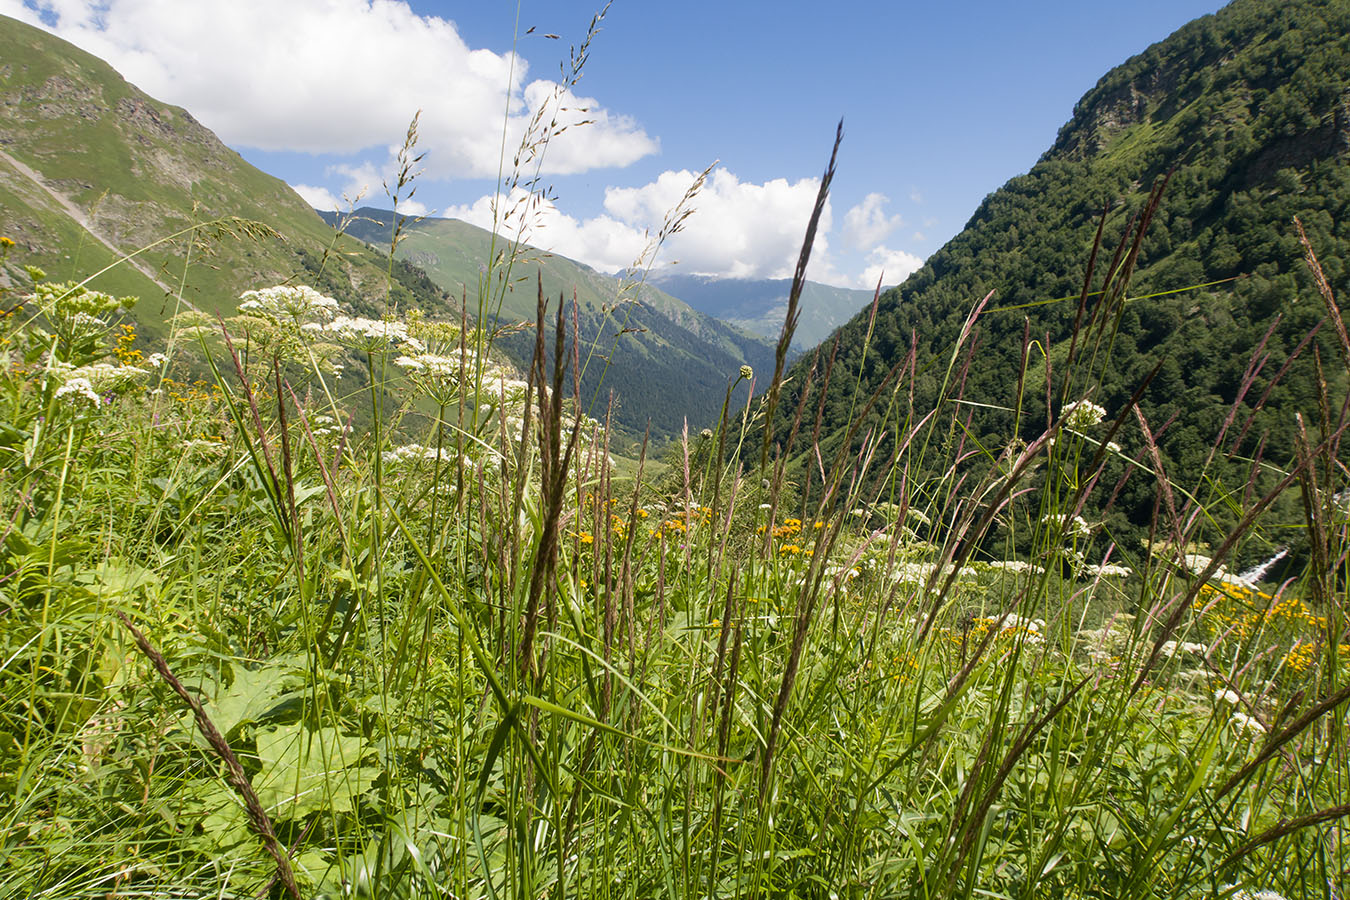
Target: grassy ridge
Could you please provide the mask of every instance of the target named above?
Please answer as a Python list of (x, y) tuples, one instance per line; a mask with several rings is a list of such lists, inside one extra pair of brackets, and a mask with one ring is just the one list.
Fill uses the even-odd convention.
[[(347, 299), (403, 307), (413, 303), (443, 314), (450, 308), (437, 290), (419, 292), (410, 279), (389, 280), (387, 260), (358, 241), (338, 237), (285, 183), (250, 166), (182, 109), (155, 101), (124, 80), (106, 63), (51, 35), (7, 17), (0, 17), (0, 94), (6, 113), (0, 132), (4, 152), (36, 175), (36, 181), (0, 158), (0, 177), (7, 188), (0, 196), (0, 217), (7, 237), (20, 243), (25, 263), (42, 267), (54, 278), (82, 278), (132, 252), (155, 281), (127, 267), (104, 276), (96, 286), (113, 293), (139, 295), (145, 300), (135, 311), (138, 326), (146, 336), (168, 336), (166, 320), (179, 306), (174, 302), (159, 302), (168, 289), (208, 314), (229, 312), (240, 292), (293, 277), (298, 271), (317, 281), (321, 259)], [(228, 225), (230, 217), (265, 226), (262, 230)], [(10, 266), (9, 277), (24, 280), (23, 272)]]
[[(508, 325), (532, 320), (539, 284), (547, 296), (575, 301), (585, 369), (582, 389), (594, 416), (603, 418), (611, 390), (616, 395), (613, 424), (626, 435), (626, 444), (637, 441), (649, 427), (654, 438), (664, 441), (682, 432), (686, 422), (696, 429), (717, 419), (726, 382), (743, 364), (762, 371), (771, 364), (772, 352), (766, 339), (740, 331), (706, 315), (642, 280), (643, 272), (620, 280), (568, 259), (523, 246), (515, 250), (511, 263), (493, 266), (496, 280), (490, 287), (491, 301), (483, 310), (471, 305), (470, 315)], [(400, 236), (397, 256), (418, 266), (452, 296), (478, 297), (482, 268), (503, 243), (487, 231), (457, 220), (429, 218), (408, 221)], [(363, 207), (347, 225), (347, 232), (387, 251), (393, 233), (394, 213)], [(527, 365), (534, 346), (531, 337), (507, 337), (500, 344), (521, 368)], [(337, 222), (336, 214), (325, 214), (328, 221)]]

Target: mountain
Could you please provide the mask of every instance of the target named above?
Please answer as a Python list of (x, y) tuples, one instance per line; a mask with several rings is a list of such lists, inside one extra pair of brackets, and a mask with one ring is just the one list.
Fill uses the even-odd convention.
[[(781, 332), (791, 286), (791, 279), (734, 279), (667, 272), (652, 275), (651, 281), (701, 312), (776, 342)], [(801, 312), (792, 347), (793, 355), (821, 342), (871, 302), (874, 296), (873, 291), (842, 288), (807, 281), (800, 302)]]
[[(355, 240), (334, 241), (334, 232), (285, 183), (250, 166), (183, 109), (158, 102), (127, 82), (103, 61), (45, 32), (0, 15), (0, 225), (0, 232), (18, 244), (8, 256), (9, 278), (23, 280), (20, 264), (39, 265), (53, 280), (80, 279), (148, 246), (131, 261), (117, 265), (91, 283), (98, 290), (143, 298), (133, 313), (143, 337), (161, 337), (174, 307), (168, 298), (182, 285), (186, 302), (208, 313), (232, 312), (242, 291), (293, 279), (318, 285), (355, 311), (375, 315), (389, 302), (445, 311), (440, 292), (403, 265), (390, 286), (385, 259)], [(175, 233), (177, 241), (151, 246)], [(336, 252), (321, 264), (331, 244)], [(260, 224), (261, 230), (229, 216)]]
[[(1215, 14), (1196, 20), (1108, 73), (1083, 98), (1037, 165), (988, 196), (957, 235), (904, 283), (882, 296), (869, 349), (867, 315), (861, 313), (841, 329), (834, 377), (822, 400), (823, 459), (832, 460), (866, 396), (879, 389), (888, 370), (915, 348), (918, 373), (896, 392), (887, 389), (862, 424), (903, 434), (907, 415), (933, 409), (956, 341), (976, 301), (994, 292), (966, 346), (976, 347), (963, 381), (968, 444), (997, 454), (1016, 438), (1039, 434), (1047, 420), (1047, 394), (1056, 411), (1093, 238), (1104, 208), (1106, 245), (1092, 285), (1099, 288), (1112, 251), (1158, 179), (1172, 173), (1139, 251), (1128, 302), (1111, 309), (1099, 356), (1083, 361), (1063, 400), (1072, 402), (1097, 383), (1093, 397), (1114, 418), (1157, 363), (1162, 365), (1141, 399), (1141, 411), (1156, 430), (1166, 471), (1190, 478), (1200, 472), (1230, 407), (1243, 389), (1250, 358), (1265, 360), (1243, 395), (1236, 422), (1254, 417), (1245, 432), (1235, 425), (1209, 474), (1231, 488), (1245, 484), (1255, 454), (1279, 466), (1293, 458), (1297, 411), (1311, 424), (1319, 421), (1316, 349), (1328, 373), (1333, 416), (1345, 390), (1345, 370), (1332, 326), (1322, 325), (1309, 348), (1299, 346), (1327, 313), (1309, 271), (1292, 220), (1300, 217), (1338, 298), (1350, 296), (1350, 5), (1346, 0), (1237, 0)], [(1154, 509), (1156, 483), (1146, 476), (1131, 476), (1108, 509), (1086, 509), (1105, 523), (1099, 538), (1136, 553)], [(795, 366), (772, 428), (780, 446), (785, 443), (806, 379), (809, 357)], [(1018, 419), (1013, 412), (1025, 330), (1034, 343)], [(1145, 453), (1132, 417), (1118, 438), (1130, 457)], [(815, 452), (799, 445), (788, 450), (799, 473)], [(1046, 390), (1047, 351), (1056, 391)], [(1092, 296), (1084, 317), (1098, 309)]]
[[(547, 298), (576, 299), (585, 366), (581, 388), (583, 400), (595, 418), (603, 418), (611, 388), (616, 398), (615, 422), (631, 439), (641, 435), (650, 423), (654, 436), (671, 437), (682, 431), (686, 418), (693, 429), (714, 423), (720, 413), (729, 379), (734, 380), (743, 364), (763, 373), (773, 369), (773, 350), (769, 341), (725, 324), (650, 284), (630, 284), (566, 258), (523, 246), (508, 273), (503, 265), (496, 266), (497, 282), (479, 287), (488, 260), (511, 252), (507, 242), (488, 231), (452, 218), (407, 219), (399, 236), (397, 257), (419, 267), (454, 297), (467, 297), (470, 314), (506, 325), (535, 319), (539, 275)], [(345, 231), (386, 253), (393, 234), (393, 212), (362, 207), (349, 218)], [(521, 364), (534, 348), (528, 333), (501, 337), (500, 345)], [(324, 212), (325, 219), (336, 226), (341, 216)]]
[[(26, 284), (23, 264), (39, 265), (53, 280), (80, 279), (109, 266), (90, 286), (121, 296), (142, 297), (132, 314), (141, 337), (151, 342), (165, 336), (180, 285), (185, 303), (210, 314), (231, 314), (241, 292), (290, 280), (312, 284), (358, 314), (377, 316), (389, 309), (421, 308), (431, 316), (457, 316), (463, 289), (475, 297), (479, 272), (488, 270), (495, 249), (487, 232), (447, 220), (426, 220), (409, 228), (391, 275), (387, 252), (392, 214), (366, 210), (341, 237), (285, 183), (252, 167), (186, 111), (148, 97), (97, 58), (37, 28), (0, 16), (0, 234), (17, 243), (0, 268), (0, 283)], [(577, 291), (587, 364), (582, 389), (593, 415), (603, 418), (611, 386), (616, 396), (615, 420), (631, 437), (650, 427), (659, 439), (682, 430), (686, 416), (695, 429), (712, 423), (720, 412), (727, 384), (746, 363), (761, 371), (773, 365), (769, 343), (717, 322), (653, 287), (623, 294), (615, 280), (570, 261), (529, 253), (494, 294), (505, 302), (491, 313), (510, 323), (535, 320), (534, 271), (541, 268), (547, 293), (553, 299)], [(505, 336), (498, 346), (522, 364), (534, 347), (528, 333)], [(406, 260), (425, 265), (438, 285)]]

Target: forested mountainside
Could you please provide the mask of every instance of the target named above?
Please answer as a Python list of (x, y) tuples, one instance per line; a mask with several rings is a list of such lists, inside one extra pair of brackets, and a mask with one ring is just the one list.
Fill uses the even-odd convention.
[[(816, 390), (804, 408), (809, 419), (819, 409), (824, 460), (832, 459), (867, 395), (883, 390), (854, 440), (873, 427), (904, 434), (910, 414), (930, 410), (937, 401), (958, 335), (975, 304), (994, 292), (965, 346), (973, 349), (963, 387), (969, 444), (993, 454), (1043, 431), (1048, 410), (1088, 395), (1114, 418), (1157, 363), (1162, 363), (1139, 404), (1158, 439), (1166, 469), (1193, 476), (1200, 471), (1235, 399), (1243, 393), (1238, 413), (1210, 479), (1240, 490), (1257, 455), (1278, 466), (1292, 459), (1299, 412), (1314, 430), (1320, 419), (1316, 351), (1331, 382), (1333, 407), (1344, 397), (1345, 371), (1322, 299), (1309, 273), (1293, 220), (1299, 216), (1337, 297), (1349, 297), (1350, 201), (1350, 4), (1344, 0), (1238, 1), (1194, 22), (1108, 73), (1076, 106), (1071, 119), (1035, 166), (985, 198), (964, 229), (901, 286), (882, 297), (874, 324), (865, 310), (842, 329), (827, 391), (807, 377), (811, 353), (794, 367), (773, 425), (779, 445), (786, 441), (803, 390)], [(1092, 378), (1082, 366), (1068, 390), (1062, 381), (1094, 235), (1105, 208), (1105, 244), (1092, 287), (1100, 287), (1112, 252), (1155, 184), (1172, 174), (1139, 252), (1128, 301), (1113, 311)], [(1157, 495), (1155, 479), (1138, 474), (1128, 480), (1106, 513), (1099, 538), (1138, 550)], [(886, 374), (911, 351), (917, 354), (916, 374), (897, 389), (881, 387)], [(1131, 419), (1117, 437), (1125, 457), (1143, 458), (1141, 431)], [(1032, 343), (1020, 402), (1016, 395), (1026, 330)], [(800, 441), (790, 452), (799, 473), (809, 454)], [(1254, 355), (1262, 365), (1244, 391), (1244, 376)], [(1122, 470), (1107, 468), (1106, 495)], [(1269, 545), (1297, 540), (1288, 534), (1271, 534)], [(1048, 350), (1053, 390), (1045, 389)], [(818, 364), (822, 371), (832, 350), (825, 346)]]
[(409, 266), (398, 264), (391, 281), (386, 260), (354, 239), (334, 240), (334, 233), (287, 184), (249, 165), (185, 110), (159, 102), (137, 89), (101, 60), (54, 36), (0, 15), (0, 216), (5, 236), (18, 243), (1, 275), (25, 283), (24, 265), (39, 265), (52, 280), (82, 279), (148, 246), (131, 261), (118, 264), (90, 284), (96, 289), (143, 298), (132, 314), (144, 337), (160, 335), (176, 305), (164, 298), (181, 289), (185, 302), (209, 313), (232, 313), (241, 292), (290, 280), (313, 283), (343, 303), (345, 309), (374, 316), (389, 305), (448, 312), (439, 290)]
[[(470, 316), (480, 316), (506, 326), (535, 319), (539, 278), (549, 302), (576, 300), (584, 367), (581, 388), (583, 404), (594, 418), (605, 419), (612, 390), (614, 399), (612, 424), (629, 439), (637, 441), (650, 425), (652, 436), (663, 440), (681, 434), (686, 422), (695, 430), (713, 424), (721, 411), (728, 382), (735, 380), (743, 364), (762, 372), (773, 367), (771, 342), (697, 311), (683, 300), (637, 278), (625, 281), (559, 255), (520, 246), (511, 267), (496, 265), (492, 285), (479, 285), (487, 261), (510, 249), (509, 242), (473, 225), (454, 219), (428, 217), (405, 220), (398, 244), (397, 258), (424, 270), (433, 281), (456, 298), (467, 297)], [(387, 211), (363, 207), (347, 218), (346, 232), (386, 252), (393, 233), (394, 214)], [(498, 345), (523, 367), (535, 348), (532, 334), (516, 333), (503, 336)], [(324, 212), (324, 219), (335, 225), (342, 216)]]

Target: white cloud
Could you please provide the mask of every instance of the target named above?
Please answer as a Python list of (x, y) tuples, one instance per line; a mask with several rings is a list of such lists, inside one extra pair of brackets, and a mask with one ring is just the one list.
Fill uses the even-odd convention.
[(498, 214), (494, 196), (485, 196), (472, 203), (447, 209), (440, 215), (460, 219), (482, 228), (495, 231), (513, 240), (518, 239), (540, 249), (586, 263), (601, 271), (614, 272), (628, 267), (642, 254), (649, 240), (645, 232), (605, 215), (583, 220), (563, 213), (551, 201), (518, 188), (503, 200)]
[(858, 281), (858, 286), (867, 289), (875, 288), (880, 278), (883, 285), (897, 285), (904, 281), (908, 276), (923, 266), (923, 259), (909, 252), (883, 247), (874, 248), (867, 256), (869, 263)]
[(861, 203), (848, 210), (844, 218), (844, 238), (847, 245), (859, 250), (870, 250), (878, 245), (896, 229), (902, 225), (903, 221), (901, 215), (887, 216), (884, 208), (890, 199), (883, 194), (874, 192), (867, 194)]
[[(791, 276), (819, 186), (817, 179), (774, 179), (762, 184), (746, 183), (724, 169), (715, 169), (691, 204), (694, 210), (682, 230), (669, 238), (661, 251), (661, 265), (677, 259), (680, 272), (734, 278), (778, 278)], [(697, 177), (697, 173), (685, 170), (664, 172), (654, 181), (638, 188), (607, 188), (604, 214), (583, 221), (565, 214), (549, 201), (517, 191), (500, 209), (498, 232), (515, 238), (524, 224), (523, 240), (537, 247), (576, 259), (609, 273), (627, 267), (640, 257), (671, 211), (676, 208)], [(812, 278), (835, 280), (827, 257), (830, 208), (825, 206), (813, 254)], [(494, 225), (492, 196), (441, 213), (488, 229)]]
[[(58, 35), (107, 60), (130, 81), (157, 98), (184, 106), (228, 143), (270, 150), (353, 153), (401, 140), (415, 111), (421, 110), (419, 147), (431, 149), (424, 161), (428, 178), (495, 176), (501, 155), (504, 116), (507, 124), (507, 164), (534, 113), (547, 108), (543, 121), (572, 126), (554, 138), (543, 158), (542, 174), (569, 174), (599, 167), (624, 166), (657, 150), (657, 143), (633, 120), (600, 107), (596, 99), (576, 96), (547, 80), (526, 81), (528, 66), (522, 58), (467, 46), (452, 21), (414, 13), (404, 0), (234, 0), (230, 3), (185, 2), (181, 0), (38, 0), (33, 4)], [(36, 23), (37, 16), (19, 0), (0, 0), (0, 10)]]
[[(775, 179), (759, 184), (743, 182), (726, 169), (715, 169), (693, 202), (694, 212), (687, 222), (685, 230), (670, 239), (664, 258), (679, 260), (681, 272), (739, 278), (778, 278), (791, 276), (819, 187), (818, 179)], [(676, 205), (697, 174), (689, 171), (666, 171), (653, 183), (637, 188), (611, 188), (606, 191), (605, 208), (612, 215), (630, 225), (657, 231), (666, 213)], [(827, 202), (821, 220), (813, 254), (823, 257), (828, 252), (827, 234), (831, 226), (831, 209)]]
[(326, 212), (337, 211), (341, 212), (346, 210), (348, 205), (339, 198), (335, 196), (326, 188), (303, 184), (293, 184), (292, 188), (301, 198), (313, 208)]

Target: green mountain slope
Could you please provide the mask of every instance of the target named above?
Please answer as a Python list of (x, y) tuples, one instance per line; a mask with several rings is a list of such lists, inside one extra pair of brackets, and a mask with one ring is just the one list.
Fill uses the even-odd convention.
[[(321, 278), (318, 265), (334, 233), (285, 183), (250, 166), (183, 109), (160, 103), (132, 86), (103, 61), (51, 35), (7, 17), (0, 19), (0, 212), (0, 232), (18, 243), (9, 262), (38, 265), (53, 279), (79, 279), (176, 233), (180, 239), (155, 246), (97, 279), (93, 286), (121, 295), (134, 294), (143, 298), (134, 314), (146, 337), (160, 334), (173, 306), (161, 298), (181, 286), (186, 302), (210, 313), (231, 311), (241, 291), (292, 279), (321, 285), (351, 309), (372, 314), (390, 299), (385, 260), (355, 240), (340, 241)], [(393, 288), (393, 302), (444, 310), (439, 293), (400, 266)], [(191, 230), (229, 215), (261, 223), (282, 237), (250, 236), (236, 224)]]
[[(1242, 485), (1255, 452), (1279, 465), (1293, 456), (1296, 411), (1317, 422), (1317, 376), (1310, 348), (1271, 387), (1282, 367), (1326, 312), (1305, 265), (1292, 220), (1300, 216), (1338, 297), (1350, 297), (1350, 2), (1313, 0), (1275, 3), (1238, 0), (1216, 14), (1199, 19), (1110, 72), (1077, 104), (1072, 118), (1036, 166), (987, 197), (962, 231), (906, 282), (882, 297), (870, 350), (864, 353), (868, 322), (861, 314), (841, 330), (836, 376), (824, 397), (823, 442), (829, 460), (859, 408), (857, 398), (878, 389), (886, 372), (916, 345), (919, 374), (888, 403), (884, 396), (866, 424), (901, 432), (907, 412), (932, 409), (955, 341), (973, 305), (992, 290), (994, 299), (975, 325), (975, 352), (965, 380), (965, 399), (1005, 409), (969, 405), (969, 438), (996, 454), (1017, 434), (1038, 435), (1046, 423), (1045, 356), (1062, 367), (1078, 309), (1077, 300), (1101, 210), (1115, 202), (1105, 228), (1108, 255), (1157, 178), (1174, 171), (1139, 256), (1129, 295), (1139, 297), (1232, 277), (1233, 282), (1125, 303), (1095, 398), (1114, 417), (1158, 360), (1162, 367), (1143, 397), (1142, 411), (1157, 430), (1169, 472), (1198, 474), (1256, 351), (1266, 360), (1247, 391), (1236, 422), (1255, 414), (1233, 457), (1210, 470), (1227, 485)], [(1133, 477), (1112, 503), (1102, 535), (1136, 551), (1153, 511), (1156, 485), (1147, 477)], [(1344, 372), (1330, 327), (1322, 327), (1314, 342), (1331, 374), (1332, 403), (1344, 396)], [(808, 361), (798, 364), (774, 425), (776, 438), (786, 440)], [(1034, 342), (1020, 421), (1012, 414), (1025, 328)], [(1129, 455), (1141, 453), (1139, 431), (1131, 419), (1120, 440)], [(1088, 389), (1084, 381), (1066, 392), (1071, 401)], [(800, 465), (807, 451), (792, 450)]]
[[(504, 249), (504, 242), (485, 230), (458, 220), (433, 217), (408, 221), (400, 237), (397, 257), (420, 268), (454, 297), (467, 297), (470, 313), (508, 324), (535, 319), (539, 275), (547, 298), (576, 298), (586, 366), (582, 384), (583, 401), (596, 418), (603, 418), (611, 388), (615, 397), (615, 422), (630, 436), (640, 435), (650, 423), (654, 436), (669, 437), (681, 432), (686, 420), (696, 429), (712, 423), (720, 413), (728, 383), (746, 363), (762, 373), (772, 368), (773, 352), (769, 341), (724, 324), (650, 284), (626, 287), (618, 279), (563, 257), (525, 247), (509, 273), (494, 269), (502, 282), (491, 286), (489, 308), (478, 311), (479, 280), (487, 271), (486, 261)], [(386, 252), (392, 235), (392, 212), (362, 207), (347, 225), (346, 231)], [(521, 334), (504, 337), (500, 345), (520, 363), (532, 352), (532, 337)], [(323, 214), (329, 222), (337, 222), (337, 215)]]
[[(730, 279), (668, 273), (653, 277), (657, 285), (688, 303), (699, 311), (750, 332), (776, 341), (781, 332), (791, 286), (791, 279)], [(815, 282), (807, 282), (800, 301), (801, 312), (792, 347), (794, 355), (819, 343), (871, 302), (874, 295), (872, 291), (835, 287)]]
[[(464, 285), (476, 297), (478, 273), (489, 269), (490, 234), (449, 220), (425, 220), (408, 231), (390, 280), (387, 256), (390, 214), (367, 209), (343, 238), (283, 182), (247, 164), (183, 109), (160, 103), (133, 87), (101, 60), (40, 30), (0, 16), (0, 233), (18, 243), (0, 277), (23, 282), (22, 264), (39, 265), (53, 279), (80, 279), (135, 253), (135, 258), (96, 278), (92, 286), (120, 295), (139, 295), (143, 300), (133, 313), (144, 338), (162, 337), (180, 286), (186, 303), (208, 313), (230, 313), (242, 291), (287, 281), (313, 284), (359, 314), (375, 315), (389, 308), (420, 307), (432, 315), (455, 315)], [(659, 438), (677, 433), (687, 417), (696, 429), (717, 418), (727, 382), (745, 363), (764, 370), (772, 357), (767, 342), (716, 322), (660, 291), (647, 287), (623, 304), (615, 280), (559, 257), (542, 263), (545, 288), (551, 298), (577, 293), (588, 364), (582, 388), (596, 417), (601, 419), (613, 387), (617, 422), (631, 434), (641, 434), (649, 422)], [(498, 315), (505, 322), (533, 321), (536, 295), (533, 262), (519, 263)], [(500, 347), (522, 364), (533, 348), (528, 333), (504, 337)], [(237, 217), (266, 227), (255, 231), (221, 217)], [(422, 276), (408, 261), (424, 264), (434, 281)]]

